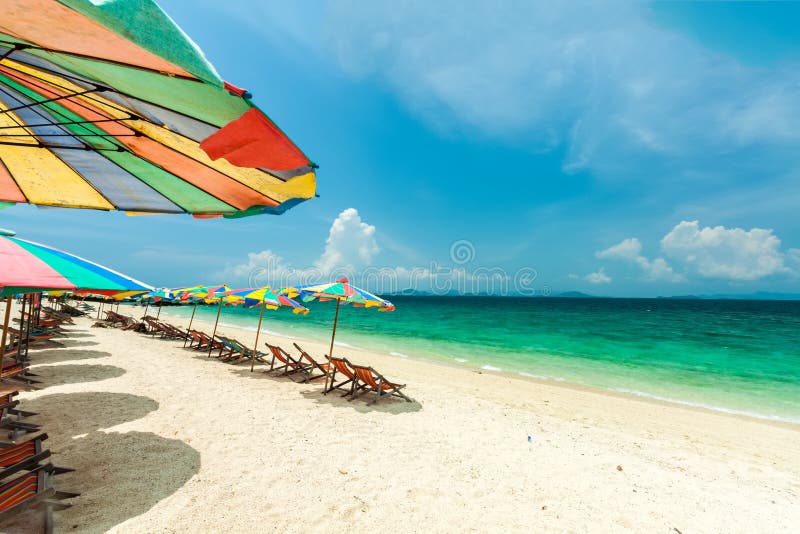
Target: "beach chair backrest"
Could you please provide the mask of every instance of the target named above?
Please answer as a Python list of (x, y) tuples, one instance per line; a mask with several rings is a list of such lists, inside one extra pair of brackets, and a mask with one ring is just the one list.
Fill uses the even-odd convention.
[(283, 363), (287, 364), (289, 363), (286, 357), (282, 348), (278, 346), (274, 346), (268, 343), (265, 343), (270, 350), (274, 357)]
[(17, 391), (13, 391), (2, 395), (0, 395), (0, 407), (4, 407), (12, 403), (13, 401), (13, 397), (17, 395), (18, 393)]
[(358, 379), (363, 382), (376, 389), (380, 387), (374, 377), (373, 372), (371, 368), (357, 365), (353, 365), (353, 369), (355, 372)]
[(337, 372), (341, 373), (351, 379), (355, 377), (354, 373), (348, 364), (349, 363), (346, 359), (333, 357), (328, 357), (329, 361), (333, 364)]
[(0, 485), (0, 516), (1, 516), (20, 505), (27, 503), (35, 499), (39, 500), (55, 494), (49, 478), (54, 469), (52, 464), (38, 466), (32, 469), (27, 473), (10, 481)]
[(296, 343), (292, 343), (298, 351), (299, 351), (301, 355), (301, 359), (305, 358), (313, 365), (318, 367), (318, 365), (314, 358), (309, 355), (311, 354), (309, 354)]
[(38, 471), (33, 471), (0, 486), (0, 513), (8, 510), (36, 496), (38, 492), (41, 479)]
[(25, 442), (6, 448), (0, 450), (0, 467), (8, 467), (16, 464), (39, 453), (40, 451), (40, 442), (39, 439)]

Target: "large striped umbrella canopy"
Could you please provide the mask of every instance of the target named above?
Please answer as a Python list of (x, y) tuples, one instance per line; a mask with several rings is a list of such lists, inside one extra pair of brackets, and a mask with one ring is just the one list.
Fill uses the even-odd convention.
[(0, 203), (20, 203), (141, 213), (190, 213), (198, 217), (235, 217), (263, 213), (277, 214), (315, 195), (315, 164), (251, 101), (249, 93), (223, 81), (194, 42), (151, 0), (3, 0), (0, 4)]
[(10, 231), (0, 232), (0, 297), (22, 292), (28, 292), (54, 289), (90, 290), (92, 293), (109, 295), (127, 290), (151, 291), (152, 286), (99, 264), (52, 247), (15, 237)]

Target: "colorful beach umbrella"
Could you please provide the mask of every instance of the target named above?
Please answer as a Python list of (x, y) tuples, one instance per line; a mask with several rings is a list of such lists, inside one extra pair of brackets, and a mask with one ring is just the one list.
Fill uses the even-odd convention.
[(250, 93), (223, 81), (195, 44), (153, 0), (3, 0), (0, 4), (0, 203), (28, 203), (40, 205), (125, 211), (131, 213), (190, 213), (197, 217), (238, 217), (263, 213), (279, 214), (316, 194), (315, 164), (252, 102)]
[[(128, 290), (151, 291), (153, 287), (109, 268), (55, 248), (15, 237), (14, 231), (2, 230), (0, 236), (0, 296), (6, 297), (6, 309), (2, 334), (0, 338), (0, 347), (4, 355), (12, 294), (40, 292), (50, 289), (67, 289), (75, 291), (85, 290), (104, 295), (109, 295)], [(0, 356), (0, 369), (2, 366), (2, 356)]]
[(124, 291), (136, 290), (143, 292), (153, 290), (152, 286), (104, 266), (56, 248), (15, 237), (12, 232), (4, 231), (0, 236), (0, 257), (3, 268), (0, 272), (0, 297), (22, 292), (38, 292), (48, 289), (70, 289), (77, 292), (84, 291), (104, 295), (111, 295)]
[[(189, 327), (190, 329), (198, 303), (203, 302), (208, 304), (218, 302), (218, 310), (211, 339), (215, 337), (223, 304), (232, 302), (226, 298), (225, 293), (232, 291), (226, 284), (216, 286), (195, 286), (177, 291), (179, 299), (185, 302), (194, 302), (195, 305)], [(210, 356), (213, 343), (209, 347), (209, 351), (208, 355)]]
[[(341, 278), (335, 282), (329, 283), (304, 285), (285, 288), (282, 292), (291, 298), (299, 296), (303, 302), (309, 302), (314, 300), (325, 301), (336, 300), (336, 308), (329, 353), (327, 357), (333, 356), (333, 351), (340, 305), (350, 303), (355, 307), (363, 307), (376, 308), (383, 312), (393, 311), (395, 307), (391, 302), (369, 292), (351, 285), (347, 278)], [(324, 391), (327, 391), (328, 376), (326, 372), (326, 386)]]
[[(228, 292), (226, 296), (236, 299), (240, 299), (245, 307), (251, 307), (260, 306), (261, 308), (254, 346), (253, 354), (257, 353), (258, 342), (264, 313), (264, 309), (276, 310), (283, 306), (292, 309), (293, 314), (300, 314), (305, 315), (310, 311), (305, 307), (286, 296), (272, 290), (269, 286), (258, 288), (246, 288)], [(251, 372), (254, 370), (255, 358), (251, 359)]]

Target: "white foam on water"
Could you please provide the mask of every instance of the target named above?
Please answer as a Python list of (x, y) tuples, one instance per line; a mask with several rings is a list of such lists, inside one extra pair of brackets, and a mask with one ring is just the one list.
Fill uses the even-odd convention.
[(460, 363), (464, 363), (468, 362), (468, 360), (463, 358), (454, 358), (454, 360)]
[(740, 410), (709, 404), (688, 401), (656, 395), (636, 390), (632, 390), (623, 388), (613, 388), (612, 391), (658, 400), (692, 407), (696, 407), (736, 415), (742, 415), (761, 419), (793, 423), (800, 423), (800, 418), (795, 418), (761, 413), (744, 410)]
[(395, 356), (402, 358), (409, 358), (409, 356), (403, 353), (399, 352), (391, 351), (393, 352), (389, 352), (390, 355)]
[(343, 347), (357, 349), (358, 347), (348, 343), (339, 341), (335, 341), (334, 344), (336, 346), (341, 346)]
[(519, 375), (522, 376), (539, 379), (560, 382), (565, 382), (566, 380), (562, 378), (545, 375), (538, 375), (530, 373), (522, 372), (518, 372)]
[(496, 371), (494, 372), (502, 371), (502, 368), (496, 367), (488, 364), (481, 366), (481, 369), (489, 371)]

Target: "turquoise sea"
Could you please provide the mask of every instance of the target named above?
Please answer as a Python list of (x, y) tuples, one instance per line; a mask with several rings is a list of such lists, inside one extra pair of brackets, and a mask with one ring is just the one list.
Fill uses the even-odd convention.
[[(800, 301), (770, 301), (452, 297), (397, 297), (390, 298), (398, 308), (392, 313), (342, 306), (335, 352), (346, 355), (349, 346), (374, 350), (402, 358), (413, 358), (446, 363), (491, 372), (503, 372), (570, 382), (733, 412), (800, 423)], [(301, 317), (282, 310), (265, 313), (264, 331), (322, 341), (330, 338), (335, 303), (311, 303), (312, 313)], [(228, 307), (222, 310), (221, 324), (255, 329), (259, 311)], [(198, 308), (198, 316), (213, 322), (217, 307)], [(192, 308), (169, 308), (169, 313), (188, 317)]]

